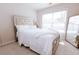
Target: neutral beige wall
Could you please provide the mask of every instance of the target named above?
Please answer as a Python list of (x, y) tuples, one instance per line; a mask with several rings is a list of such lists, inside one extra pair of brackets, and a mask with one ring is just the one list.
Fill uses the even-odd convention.
[[(40, 23), (38, 23), (41, 28), (41, 26), (42, 22), (41, 24), (42, 16), (41, 18), (42, 15), (47, 13), (56, 12), (60, 11), (67, 10), (68, 14), (67, 12), (67, 18), (66, 27), (65, 31), (67, 31), (67, 26), (69, 17), (76, 15), (79, 15), (79, 4), (77, 3), (60, 3), (62, 4), (58, 4), (47, 8), (41, 10), (37, 10), (37, 16), (38, 14), (37, 18), (39, 22)], [(66, 34), (66, 33), (65, 32), (65, 34)]]
[(36, 14), (34, 10), (30, 9), (29, 6), (28, 6), (21, 4), (9, 4), (3, 3), (5, 4), (0, 4), (0, 44), (3, 43), (1, 44), (15, 40), (15, 36), (13, 24), (13, 15), (18, 15), (28, 17), (30, 17), (34, 19), (36, 18)]

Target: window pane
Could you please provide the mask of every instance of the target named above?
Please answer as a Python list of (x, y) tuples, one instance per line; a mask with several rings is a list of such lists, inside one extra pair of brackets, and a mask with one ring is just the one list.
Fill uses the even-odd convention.
[(52, 13), (48, 14), (46, 14), (42, 16), (42, 27), (45, 28), (49, 28), (51, 26), (52, 18)]
[(57, 28), (60, 27), (59, 29), (64, 30), (65, 28), (66, 17), (66, 13), (68, 12), (65, 11), (62, 11), (53, 13), (45, 14), (42, 16), (42, 27), (45, 28), (49, 28), (54, 27), (54, 29), (58, 29)]
[(63, 39), (64, 39), (65, 33), (66, 21), (67, 11), (62, 11), (58, 12), (46, 14), (45, 13), (42, 17), (42, 27), (45, 28), (50, 29), (54, 29), (60, 33), (60, 38)]
[(65, 11), (59, 11), (61, 12), (57, 12), (53, 14), (53, 25), (52, 25), (54, 29), (59, 31), (59, 32), (63, 31), (61, 32), (65, 32), (65, 30), (66, 18), (67, 12)]
[(53, 19), (55, 23), (65, 23), (66, 21), (67, 12), (65, 11), (61, 11), (59, 12), (55, 12), (53, 15)]

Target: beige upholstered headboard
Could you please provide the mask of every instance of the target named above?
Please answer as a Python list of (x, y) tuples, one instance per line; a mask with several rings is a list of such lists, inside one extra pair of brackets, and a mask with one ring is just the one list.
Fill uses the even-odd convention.
[(33, 24), (33, 19), (28, 17), (20, 16), (14, 16), (14, 23), (15, 27), (17, 25), (33, 25), (34, 23)]
[(34, 21), (33, 18), (21, 16), (14, 16), (14, 28), (16, 40), (17, 42), (18, 40), (16, 32), (17, 33), (16, 25), (34, 25)]

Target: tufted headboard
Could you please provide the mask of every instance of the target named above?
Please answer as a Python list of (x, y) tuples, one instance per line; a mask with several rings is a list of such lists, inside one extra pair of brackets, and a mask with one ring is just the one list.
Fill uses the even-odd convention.
[(17, 34), (16, 24), (17, 25), (37, 25), (33, 23), (35, 22), (34, 21), (33, 18), (21, 16), (13, 16), (14, 20), (14, 29), (16, 41), (18, 41)]
[(34, 20), (32, 18), (21, 16), (14, 16), (14, 23), (15, 27), (17, 25), (34, 25)]

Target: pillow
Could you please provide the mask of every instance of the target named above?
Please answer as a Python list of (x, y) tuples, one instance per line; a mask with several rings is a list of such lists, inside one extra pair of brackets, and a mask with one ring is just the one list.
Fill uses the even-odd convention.
[(36, 29), (36, 26), (34, 25), (16, 25), (17, 32), (25, 32), (27, 30), (32, 29)]
[(36, 26), (34, 25), (16, 25), (16, 28), (19, 29), (27, 29), (30, 28), (28, 29), (36, 28)]

